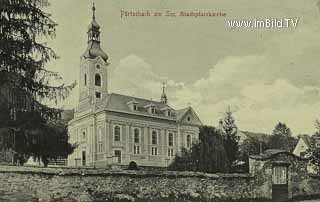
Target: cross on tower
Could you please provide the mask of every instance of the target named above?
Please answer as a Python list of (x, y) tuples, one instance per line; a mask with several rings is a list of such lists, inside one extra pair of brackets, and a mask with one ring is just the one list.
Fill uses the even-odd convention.
[(94, 0), (93, 0), (93, 4), (92, 8), (93, 14), (93, 19), (95, 19), (95, 10), (96, 12), (95, 4)]
[(162, 93), (160, 101), (161, 99), (161, 103), (166, 104), (168, 104), (168, 100), (165, 92), (165, 82), (163, 82), (162, 85)]

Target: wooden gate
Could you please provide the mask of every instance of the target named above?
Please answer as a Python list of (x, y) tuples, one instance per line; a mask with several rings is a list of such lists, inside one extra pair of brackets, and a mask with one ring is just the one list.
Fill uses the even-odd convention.
[(288, 166), (286, 165), (275, 165), (273, 166), (272, 179), (272, 201), (275, 202), (282, 202), (288, 200)]

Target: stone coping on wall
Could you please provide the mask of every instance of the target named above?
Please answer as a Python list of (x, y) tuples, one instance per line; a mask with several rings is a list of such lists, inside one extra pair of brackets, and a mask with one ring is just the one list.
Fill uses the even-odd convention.
[(228, 178), (232, 179), (237, 178), (245, 178), (249, 179), (254, 177), (249, 174), (240, 174), (236, 173), (230, 174), (219, 174), (221, 173), (214, 174), (198, 172), (180, 171), (157, 171), (135, 170), (108, 170), (100, 168), (85, 168), (53, 167), (55, 168), (50, 167), (46, 168), (42, 167), (22, 166), (10, 166), (0, 165), (0, 173), (25, 174), (33, 174), (53, 176), (124, 176), (144, 178), (149, 177), (156, 177), (179, 178), (185, 178), (189, 177), (200, 178), (219, 179), (224, 178)]
[(309, 176), (313, 178), (318, 179), (320, 180), (320, 174), (309, 174)]
[(294, 154), (284, 150), (274, 149), (268, 149), (270, 150), (266, 150), (264, 153), (257, 155), (250, 155), (249, 157), (250, 159), (266, 161), (265, 160), (271, 159), (275, 157), (280, 154), (285, 154), (289, 156), (292, 156), (297, 159), (303, 161), (308, 161), (311, 159), (307, 158), (303, 158)]

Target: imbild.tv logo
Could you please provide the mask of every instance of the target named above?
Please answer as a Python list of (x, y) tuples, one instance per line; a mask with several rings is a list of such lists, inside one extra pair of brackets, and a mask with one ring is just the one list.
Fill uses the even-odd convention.
[(296, 28), (298, 24), (299, 20), (299, 18), (279, 18), (281, 19), (275, 18), (267, 18), (265, 19), (253, 19), (233, 20), (227, 20), (227, 26), (230, 28)]

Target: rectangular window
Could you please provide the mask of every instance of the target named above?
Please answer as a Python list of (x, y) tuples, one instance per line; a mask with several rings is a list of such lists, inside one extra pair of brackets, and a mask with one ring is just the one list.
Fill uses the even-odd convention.
[(174, 150), (172, 149), (168, 149), (168, 155), (169, 157), (173, 157), (174, 155)]
[(173, 146), (174, 142), (173, 144), (174, 138), (173, 133), (169, 133), (168, 136), (168, 146)]
[(134, 131), (134, 143), (139, 144), (140, 142), (140, 129), (139, 128), (135, 128)]
[(186, 144), (187, 148), (190, 148), (192, 144), (192, 142), (191, 135), (187, 135), (186, 140)]
[(153, 141), (151, 141), (153, 145), (159, 144), (158, 143), (158, 136), (157, 138), (158, 134), (156, 131), (152, 131), (152, 133), (151, 140)]
[(101, 127), (99, 127), (98, 132), (98, 142), (102, 142), (103, 130), (103, 128)]
[(102, 142), (99, 142), (98, 145), (98, 153), (102, 153), (103, 151), (103, 146)]
[(140, 154), (140, 146), (135, 145), (134, 148), (134, 154)]
[(133, 106), (134, 111), (137, 111), (138, 109), (137, 105), (135, 103)]
[(121, 163), (121, 150), (116, 150), (115, 149), (114, 154), (117, 159), (117, 163)]
[(171, 116), (171, 111), (169, 109), (167, 112), (167, 116)]
[(152, 147), (152, 155), (154, 156), (158, 155), (158, 148), (156, 147)]
[(95, 94), (96, 98), (101, 98), (101, 93), (100, 92), (96, 92)]

